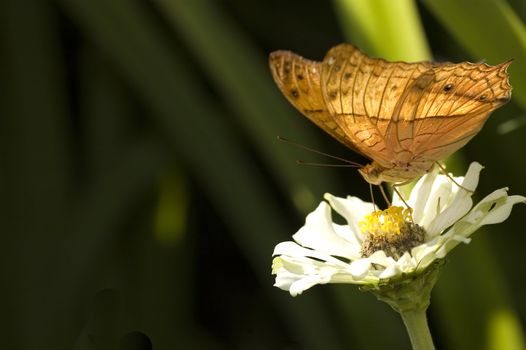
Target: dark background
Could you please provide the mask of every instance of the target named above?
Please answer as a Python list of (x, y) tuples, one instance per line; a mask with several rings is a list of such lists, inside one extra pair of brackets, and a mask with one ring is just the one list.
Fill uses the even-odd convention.
[[(266, 60), (272, 50), (289, 49), (311, 59), (321, 59), (329, 48), (346, 40), (357, 44), (370, 54), (387, 58), (415, 60), (404, 53), (415, 45), (408, 36), (398, 52), (389, 51), (390, 35), (400, 27), (386, 25), (385, 17), (401, 25), (408, 20), (377, 1), (368, 17), (355, 11), (354, 16), (371, 24), (382, 34), (374, 46), (359, 22), (342, 12), (343, 2), (366, 5), (366, 1), (126, 0), (3, 0), (0, 4), (0, 262), (2, 285), (0, 289), (0, 349), (407, 349), (410, 345), (400, 318), (388, 307), (351, 285), (318, 286), (295, 298), (274, 287), (270, 270), (273, 246), (290, 238), (327, 192), (342, 196), (349, 194), (368, 199), (368, 186), (354, 170), (297, 166), (295, 159), (327, 162), (315, 155), (276, 141), (279, 135), (319, 150), (363, 163), (367, 161), (339, 145), (289, 106), (271, 79)], [(493, 114), (479, 135), (448, 164), (460, 175), (474, 159), (486, 166), (476, 198), (508, 185), (512, 194), (526, 194), (525, 176), (526, 38), (524, 1), (483, 0), (402, 2), (416, 5), (422, 35), (435, 60), (485, 61), (494, 65), (514, 56), (510, 71), (514, 94), (513, 101)], [(523, 207), (517, 207), (506, 223), (478, 231), (470, 245), (462, 245), (449, 256), (433, 296), (428, 318), (438, 349), (523, 349), (526, 316)]]

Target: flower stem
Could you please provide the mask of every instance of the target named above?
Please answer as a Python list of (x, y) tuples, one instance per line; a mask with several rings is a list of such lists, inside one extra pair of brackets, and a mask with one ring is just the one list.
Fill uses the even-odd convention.
[(413, 274), (407, 275), (400, 279), (387, 282), (374, 288), (363, 286), (361, 290), (368, 290), (375, 294), (378, 299), (385, 302), (401, 315), (409, 335), (412, 344), (413, 350), (435, 350), (427, 322), (426, 311), (430, 303), (431, 291), (437, 280), (440, 269), (444, 262), (444, 259), (438, 259), (424, 270)]
[(435, 349), (427, 321), (426, 312), (425, 310), (417, 310), (413, 309), (413, 310), (404, 311), (400, 312), (401, 316), (403, 320), (410, 338), (413, 350), (433, 350)]

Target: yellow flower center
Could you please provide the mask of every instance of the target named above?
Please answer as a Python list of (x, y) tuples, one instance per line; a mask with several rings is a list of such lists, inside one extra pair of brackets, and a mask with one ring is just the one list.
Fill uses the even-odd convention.
[(412, 209), (395, 206), (392, 206), (387, 209), (382, 211), (376, 211), (364, 217), (363, 221), (359, 222), (359, 227), (365, 238), (362, 244), (362, 256), (366, 257), (372, 255), (375, 251), (382, 250), (388, 255), (396, 259), (415, 246), (424, 242), (425, 230), (412, 221)]
[(375, 236), (384, 236), (387, 238), (394, 238), (400, 235), (402, 227), (406, 226), (407, 222), (412, 221), (412, 209), (396, 206), (392, 206), (387, 209), (380, 211), (376, 211), (364, 217), (363, 221), (359, 222), (359, 227), (363, 234), (368, 233)]

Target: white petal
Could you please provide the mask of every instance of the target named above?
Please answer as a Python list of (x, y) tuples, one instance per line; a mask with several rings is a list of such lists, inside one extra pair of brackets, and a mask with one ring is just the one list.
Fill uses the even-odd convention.
[(351, 260), (355, 260), (361, 258), (361, 242), (354, 239), (355, 235), (349, 227), (349, 226), (345, 225), (333, 224), (333, 228), (337, 235), (343, 238), (349, 238), (350, 244), (347, 249), (348, 249), (348, 254), (347, 258)]
[(471, 192), (474, 192), (478, 185), (480, 172), (484, 167), (480, 164), (477, 162), (472, 162), (464, 178), (464, 181), (460, 184), (465, 188), (471, 190)]
[(295, 258), (297, 260), (303, 258), (308, 258), (308, 262), (315, 261), (309, 258), (317, 259), (333, 265), (338, 267), (345, 268), (348, 264), (330, 255), (320, 251), (312, 249), (305, 248), (299, 245), (294, 242), (289, 241), (287, 242), (281, 242), (275, 247), (273, 256), (280, 255), (284, 258), (291, 259)]
[[(429, 173), (420, 179), (411, 192), (408, 203), (413, 209), (413, 218), (416, 223), (428, 229), (435, 218), (441, 212), (450, 205), (461, 191), (464, 197), (472, 193), (462, 190), (459, 191), (459, 187), (455, 185), (451, 178), (452, 175), (438, 175), (440, 168), (435, 166)], [(464, 183), (465, 187), (474, 189), (478, 183), (479, 174), (482, 166), (474, 161), (470, 166), (465, 178), (461, 176), (453, 179), (458, 183)], [(451, 221), (455, 218), (450, 213), (445, 221), (443, 218), (432, 226), (432, 235), (435, 235), (439, 224), (440, 228), (444, 229), (444, 225), (451, 225)], [(455, 203), (456, 208), (454, 212), (459, 213), (458, 209), (462, 209), (464, 215), (468, 206), (459, 199), (460, 203)]]
[(463, 187), (475, 190), (478, 184), (480, 172), (483, 168), (479, 163), (473, 161), (470, 165), (465, 177), (460, 177), (454, 178), (455, 182), (452, 179), (445, 175), (438, 176), (433, 186), (432, 193), (426, 206), (426, 211), (425, 216), (420, 224), (426, 229), (428, 237), (432, 238), (438, 235), (465, 215), (471, 208), (473, 204), (471, 198), (472, 192), (470, 192), (458, 187), (455, 183), (462, 183)]
[(442, 175), (438, 175), (435, 180), (432, 186), (426, 202), (421, 204), (421, 214), (418, 220), (414, 217), (415, 222), (427, 230), (431, 223), (450, 203), (452, 195), (452, 187), (451, 180)]
[(369, 275), (364, 276), (364, 278), (360, 279), (354, 277), (349, 273), (339, 273), (332, 276), (330, 283), (341, 283), (362, 284), (378, 283), (378, 278), (373, 277)]
[(353, 277), (359, 279), (363, 278), (367, 274), (371, 267), (371, 262), (369, 258), (363, 258), (352, 262), (350, 265), (349, 271)]
[(358, 224), (364, 217), (372, 212), (375, 208), (372, 203), (366, 202), (357, 197), (348, 196), (347, 198), (337, 197), (327, 193), (323, 196), (330, 204), (332, 208), (346, 220), (350, 229), (354, 234), (354, 238), (357, 242), (361, 242), (363, 238)]
[(384, 267), (395, 264), (395, 260), (390, 257), (386, 256), (385, 252), (383, 250), (379, 250), (379, 251), (374, 252), (369, 258), (373, 264), (380, 265)]
[[(311, 276), (306, 276), (296, 281), (290, 285), (289, 289), (288, 289), (290, 294), (294, 297), (298, 295), (302, 294), (302, 292), (308, 289), (317, 284), (320, 284), (320, 276), (316, 275), (309, 275)], [(276, 279), (276, 286), (280, 287), (277, 284), (277, 277)]]
[(444, 240), (443, 236), (439, 236), (434, 239), (419, 246), (412, 249), (412, 254), (416, 261), (417, 270), (422, 270), (429, 266), (433, 261), (437, 259), (437, 252), (443, 244)]
[(392, 266), (388, 266), (385, 270), (383, 270), (378, 278), (383, 279), (391, 278), (400, 274), (401, 272), (396, 265), (390, 265)]
[(508, 218), (514, 205), (518, 203), (526, 203), (526, 198), (522, 196), (508, 196), (506, 187), (495, 191), (482, 200), (464, 217), (460, 220), (449, 230), (443, 236), (447, 238), (442, 245), (440, 254), (446, 254), (460, 243), (466, 239), (479, 228), (484, 225), (494, 224), (502, 222)]
[(412, 271), (415, 269), (415, 265), (412, 256), (407, 252), (400, 257), (396, 263), (397, 268), (403, 273), (407, 273)]
[(293, 236), (294, 240), (301, 245), (330, 255), (334, 255), (344, 257), (350, 259), (355, 256), (356, 248), (356, 244), (339, 236), (335, 231), (332, 221), (331, 213), (331, 209), (326, 202), (321, 202), (317, 208), (307, 216), (305, 225)]
[[(420, 179), (414, 187), (407, 202), (414, 210), (413, 214), (413, 218), (415, 222), (419, 223), (424, 215), (424, 209), (429, 197), (431, 190), (439, 169), (435, 166), (431, 171)], [(396, 204), (400, 206), (406, 206), (402, 203)]]
[(473, 204), (473, 202), (470, 195), (466, 195), (459, 192), (455, 198), (452, 204), (432, 220), (426, 230), (428, 237), (432, 238), (438, 235), (456, 222), (469, 212)]
[(325, 263), (306, 258), (293, 258), (285, 256), (281, 256), (273, 259), (272, 269), (272, 273), (276, 274), (275, 285), (281, 289), (289, 291), (292, 296), (300, 294), (305, 290), (317, 284), (322, 284), (330, 282), (333, 275), (342, 270), (337, 267), (328, 265)]
[[(484, 225), (495, 224), (500, 223), (506, 220), (509, 216), (511, 212), (513, 205), (519, 203), (526, 203), (526, 198), (522, 196), (516, 195), (512, 196), (508, 196), (504, 198), (498, 199), (496, 204), (494, 208), (489, 211), (486, 216), (484, 216), (482, 220), (479, 224), (480, 226)], [(484, 198), (478, 206), (484, 202)], [(482, 209), (481, 207), (476, 209)]]

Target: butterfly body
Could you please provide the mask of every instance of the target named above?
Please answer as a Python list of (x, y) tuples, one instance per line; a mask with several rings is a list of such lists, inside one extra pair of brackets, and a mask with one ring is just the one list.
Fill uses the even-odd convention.
[(512, 95), (506, 70), (511, 61), (495, 66), (465, 62), (459, 64), (426, 62), (411, 63), (386, 61), (369, 57), (350, 44), (341, 44), (331, 49), (322, 62), (311, 61), (288, 51), (276, 51), (270, 55), (270, 65), (275, 81), (289, 101), (304, 115), (343, 144), (372, 160), (370, 164), (358, 170), (367, 181), (373, 184), (388, 182), (400, 183), (409, 181), (425, 174), (435, 162), (448, 156), (463, 146), (479, 132), (491, 112), (508, 101)]

